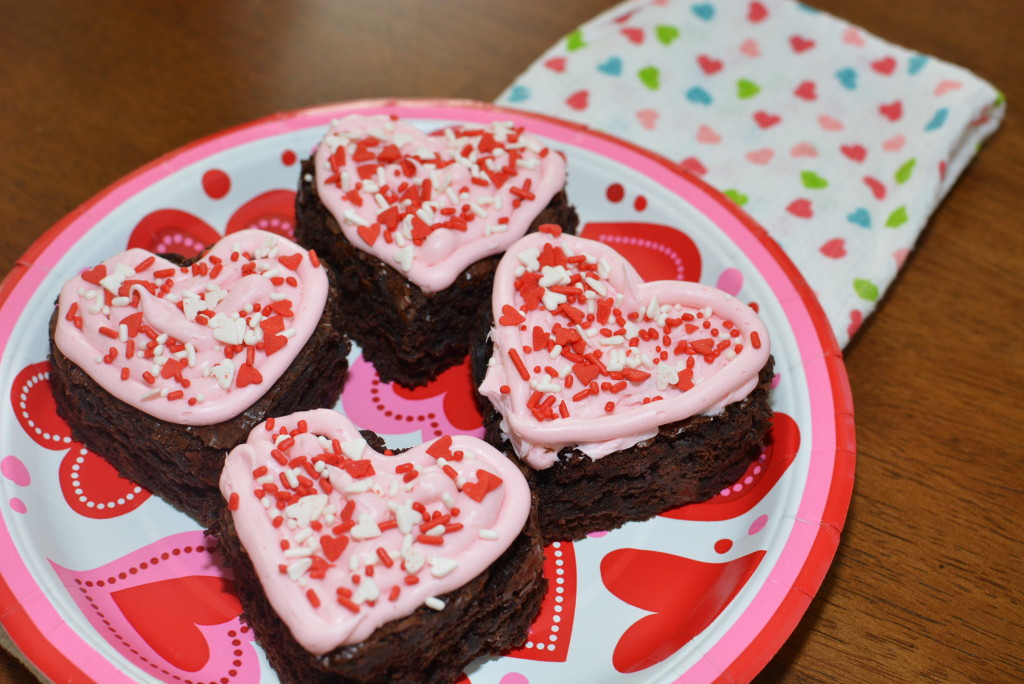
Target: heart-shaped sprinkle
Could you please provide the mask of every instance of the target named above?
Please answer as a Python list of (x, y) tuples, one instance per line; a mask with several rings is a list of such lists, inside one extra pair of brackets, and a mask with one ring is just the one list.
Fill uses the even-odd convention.
[(467, 266), (503, 249), (527, 231), (534, 218), (564, 186), (565, 164), (562, 156), (551, 151), (512, 122), (444, 128), (429, 134), (408, 123), (382, 115), (368, 116), (352, 115), (334, 122), (315, 153), (317, 191), (322, 202), (338, 223), (349, 242), (402, 273), (425, 292), (436, 292), (447, 288)]
[(520, 533), (529, 515), (531, 494), (524, 478), (512, 461), (479, 439), (467, 436), (447, 436), (397, 454), (376, 452), (365, 443), (356, 427), (342, 414), (325, 409), (279, 417), (254, 429), (246, 442), (228, 454), (220, 485), (233, 516), (238, 536), (252, 561), (270, 602), (297, 640), (311, 653), (322, 654), (340, 645), (362, 642), (384, 623), (408, 615), (422, 606), (444, 609), (437, 597), (463, 586), (499, 558)]
[[(261, 397), (290, 365), (318, 325), (328, 294), (327, 276), (315, 256), (286, 239), (261, 230), (245, 230), (226, 236), (190, 266), (180, 266), (139, 248), (128, 250), (69, 281), (61, 291), (55, 342), (60, 351), (113, 396), (161, 420), (187, 425), (210, 425), (233, 418)], [(280, 339), (267, 351), (264, 330), (270, 321)]]
[(609, 245), (573, 236), (540, 233), (528, 235), (512, 246), (499, 264), (495, 277), (492, 305), (496, 321), (507, 304), (517, 309), (527, 318), (520, 325), (497, 324), (490, 335), (495, 348), (480, 390), (501, 411), (517, 453), (536, 469), (550, 466), (561, 447), (574, 444), (594, 459), (655, 435), (658, 426), (698, 413), (711, 412), (751, 391), (768, 356), (767, 332), (753, 311), (728, 294), (702, 284), (680, 281), (643, 282), (630, 263)]

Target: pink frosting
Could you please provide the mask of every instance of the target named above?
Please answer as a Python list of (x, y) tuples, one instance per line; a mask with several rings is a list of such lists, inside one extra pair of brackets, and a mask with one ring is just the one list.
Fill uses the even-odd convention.
[(536, 216), (565, 184), (565, 160), (509, 122), (475, 127), (452, 127), (428, 135), (408, 123), (383, 115), (351, 115), (334, 122), (314, 155), (318, 196), (338, 222), (347, 240), (398, 270), (426, 293), (446, 289), (466, 267), (485, 257), (501, 252), (525, 233)]
[(64, 285), (59, 298), (55, 342), (60, 351), (113, 396), (161, 420), (188, 425), (210, 425), (234, 418), (259, 399), (283, 374), (311, 336), (322, 316), (328, 293), (327, 274), (314, 256), (286, 238), (255, 229), (236, 232), (221, 239), (195, 264), (185, 269), (141, 249), (129, 249), (74, 277)]
[[(251, 559), (270, 603), (300, 644), (313, 654), (323, 654), (341, 645), (362, 642), (384, 623), (408, 615), (423, 605), (438, 610), (445, 609), (439, 597), (462, 586), (495, 561), (522, 531), (530, 510), (531, 494), (526, 480), (513, 462), (479, 439), (462, 435), (443, 437), (396, 455), (376, 453), (361, 437), (357, 428), (344, 415), (325, 408), (270, 420), (254, 429), (246, 442), (228, 454), (219, 486), (232, 512), (238, 536)], [(292, 495), (287, 504), (277, 504), (281, 492)]]
[(731, 403), (745, 398), (757, 384), (759, 372), (769, 356), (769, 338), (762, 321), (751, 308), (724, 292), (702, 284), (680, 281), (643, 282), (632, 266), (611, 246), (574, 236), (538, 233), (526, 236), (510, 247), (497, 268), (492, 301), (494, 350), (480, 390), (502, 415), (502, 429), (520, 457), (536, 470), (552, 466), (561, 447), (574, 446), (595, 459), (653, 437), (660, 426), (695, 415), (716, 413)]

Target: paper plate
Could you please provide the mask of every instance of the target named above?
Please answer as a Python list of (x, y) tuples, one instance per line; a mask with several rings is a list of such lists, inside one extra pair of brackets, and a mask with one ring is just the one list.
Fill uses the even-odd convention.
[[(458, 101), (377, 101), (338, 104), (274, 116), (207, 138), (161, 158), (103, 191), (40, 238), (0, 286), (0, 391), (5, 398), (0, 421), (0, 620), (29, 662), (55, 681), (276, 682), (251, 632), (238, 621), (240, 607), (207, 539), (192, 521), (138, 487), (117, 478), (103, 460), (71, 440), (67, 426), (56, 416), (48, 382), (47, 327), (56, 293), (67, 278), (130, 245), (191, 254), (225, 233), (253, 226), (290, 234), (299, 161), (310, 153), (331, 119), (352, 112), (396, 114), (428, 130), (445, 124), (514, 120), (566, 154), (569, 171), (568, 194), (580, 213), (582, 234), (614, 245), (649, 279), (677, 278), (707, 282), (757, 305), (771, 333), (777, 373), (772, 399), (775, 417), (772, 445), (737, 484), (711, 500), (578, 542), (554, 544), (547, 549), (546, 571), (552, 586), (525, 648), (467, 666), (466, 676), (473, 684), (563, 682), (694, 682), (750, 679), (763, 667), (791, 632), (812, 599), (836, 551), (852, 488), (854, 464), (852, 404), (840, 353), (813, 295), (780, 249), (731, 201), (661, 157), (580, 126), (508, 109)], [(466, 366), (456, 367), (428, 386), (412, 392), (381, 383), (356, 351), (339, 409), (395, 446), (409, 446), (444, 432), (481, 433)]]

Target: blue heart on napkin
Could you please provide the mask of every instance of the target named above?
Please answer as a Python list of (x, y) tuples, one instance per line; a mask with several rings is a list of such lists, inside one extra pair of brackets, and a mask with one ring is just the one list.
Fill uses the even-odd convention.
[(622, 61), (620, 57), (616, 56), (612, 56), (597, 66), (598, 70), (608, 75), (617, 76), (621, 75), (622, 69)]

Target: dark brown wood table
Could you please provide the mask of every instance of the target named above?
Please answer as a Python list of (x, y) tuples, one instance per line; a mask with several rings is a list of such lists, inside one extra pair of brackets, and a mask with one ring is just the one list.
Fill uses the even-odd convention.
[[(1024, 510), (1022, 279), (1024, 275), (1024, 129), (1015, 107), (1024, 100), (1024, 5), (1018, 0), (860, 0), (816, 0), (811, 3), (895, 42), (967, 67), (1002, 88), (1009, 102), (1009, 117), (942, 204), (892, 291), (845, 352), (856, 409), (858, 448), (856, 486), (839, 553), (811, 608), (758, 681), (972, 681), (1024, 681), (1024, 558), (1020, 517)], [(274, 112), (343, 100), (387, 96), (437, 96), (492, 100), (546, 47), (614, 2), (610, 0), (423, 1), (411, 0), (281, 3), (71, 2), (4, 2), (0, 44), (0, 278), (45, 230), (92, 195), (135, 168), (185, 143)], [(32, 676), (11, 657), (0, 653), (0, 682), (26, 682)]]

